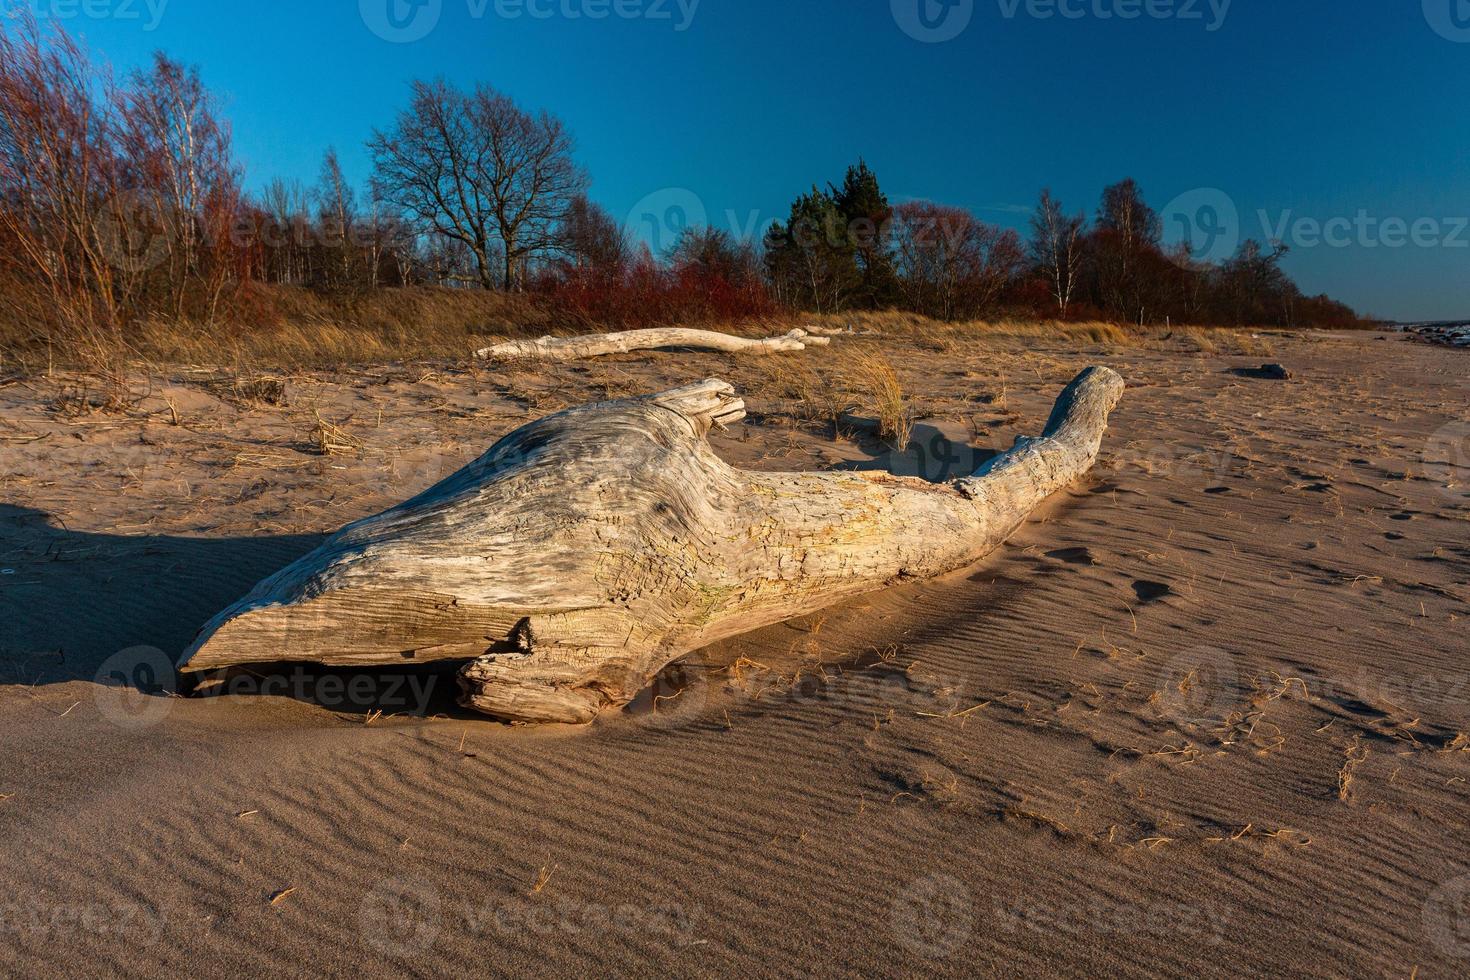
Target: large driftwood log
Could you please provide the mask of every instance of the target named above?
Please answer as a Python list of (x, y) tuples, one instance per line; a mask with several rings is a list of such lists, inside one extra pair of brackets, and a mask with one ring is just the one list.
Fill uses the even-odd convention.
[(634, 351), (671, 348), (687, 348), (736, 353), (765, 353), (802, 351), (809, 346), (822, 346), (830, 343), (830, 338), (813, 335), (804, 329), (796, 329), (785, 335), (766, 339), (751, 339), (705, 330), (681, 328), (653, 328), (574, 337), (547, 336), (539, 339), (510, 341), (479, 350), (475, 356), (480, 359), (501, 360), (535, 359), (557, 361), (580, 359)]
[(714, 380), (653, 396), (578, 407), (529, 424), (501, 440), (484, 457), (409, 502), (343, 529), (317, 550), (275, 575), (207, 625), (180, 665), (189, 670), (281, 660), (376, 666), (475, 657), (459, 674), (464, 704), (497, 718), (520, 722), (590, 722), (603, 707), (627, 703), (670, 661), (716, 640), (809, 612), (905, 578), (931, 577), (974, 562), (1000, 545), (1040, 502), (1090, 469), (1125, 383), (1109, 368), (1091, 368), (1065, 389), (1042, 436), (1023, 440), (972, 475), (944, 486), (880, 473), (756, 473), (734, 469), (713, 454), (708, 431), (744, 418), (744, 406), (730, 385)]

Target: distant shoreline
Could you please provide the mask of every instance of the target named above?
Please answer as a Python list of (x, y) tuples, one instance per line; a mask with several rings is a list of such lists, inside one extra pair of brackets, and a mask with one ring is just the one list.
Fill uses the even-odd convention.
[(1470, 348), (1470, 320), (1430, 323), (1406, 324), (1394, 324), (1393, 329), (1412, 334), (1415, 338), (1431, 344), (1461, 348)]

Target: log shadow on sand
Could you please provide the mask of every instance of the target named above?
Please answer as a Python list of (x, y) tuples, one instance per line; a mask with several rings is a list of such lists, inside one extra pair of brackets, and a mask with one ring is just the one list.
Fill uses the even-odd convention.
[[(175, 661), (210, 617), (255, 582), (314, 549), (327, 536), (313, 534), (247, 537), (200, 537), (89, 533), (68, 530), (42, 511), (0, 503), (0, 570), (9, 570), (0, 579), (0, 684), (36, 687), (80, 681), (101, 683), (112, 659), (122, 652), (155, 647), (167, 661)], [(287, 650), (281, 661), (210, 673), (195, 695), (284, 697), (320, 706), (339, 714), (366, 715), (374, 713), (478, 717), (455, 706), (454, 663), (403, 666), (390, 671), (326, 667), (290, 661)]]
[[(79, 681), (96, 682), (107, 663), (122, 651), (154, 647), (175, 661), (210, 617), (259, 580), (314, 549), (327, 536), (315, 534), (239, 537), (111, 534), (71, 531), (41, 510), (0, 503), (0, 678), (0, 684), (38, 687)], [(216, 673), (202, 694), (289, 697), (340, 713), (364, 715), (376, 711), (463, 714), (454, 704), (453, 663), (433, 669), (409, 665), (391, 672), (329, 668), (290, 662), (284, 650), (282, 662)]]

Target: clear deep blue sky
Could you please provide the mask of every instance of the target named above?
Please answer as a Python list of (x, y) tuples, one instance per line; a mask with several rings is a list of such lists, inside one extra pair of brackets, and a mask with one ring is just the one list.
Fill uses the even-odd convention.
[[(1041, 187), (1049, 184), (1069, 208), (1093, 211), (1103, 185), (1128, 175), (1138, 179), (1155, 208), (1202, 187), (1177, 209), (1188, 215), (1225, 195), (1245, 236), (1265, 237), (1287, 217), (1288, 268), (1307, 292), (1327, 291), (1366, 313), (1401, 319), (1470, 317), (1470, 195), (1470, 0), (1234, 0), (1222, 16), (1217, 0), (931, 0), (700, 0), (689, 18), (687, 0), (27, 0), (0, 0), (0, 10), (21, 3), (63, 22), (117, 69), (128, 69), (159, 48), (202, 68), (206, 81), (223, 96), (252, 189), (279, 175), (314, 181), (324, 149), (335, 144), (352, 178), (367, 181), (364, 139), (404, 104), (410, 79), (442, 75), (457, 83), (489, 82), (532, 107), (552, 109), (574, 130), (595, 198), (621, 218), (652, 194), (652, 214), (695, 198), (716, 226), (782, 217), (793, 196), (865, 156), (893, 200), (924, 198), (970, 207), (989, 220), (1021, 227)], [(1296, 221), (1339, 221), (1329, 245)], [(422, 38), (394, 44), (388, 5), (396, 5), (401, 38), (428, 31)], [(1395, 233), (1394, 218), (1418, 235)]]

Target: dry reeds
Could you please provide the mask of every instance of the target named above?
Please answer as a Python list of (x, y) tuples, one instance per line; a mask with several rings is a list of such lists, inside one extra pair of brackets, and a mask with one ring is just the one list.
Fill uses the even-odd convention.
[(906, 401), (903, 387), (894, 368), (884, 357), (874, 354), (859, 356), (856, 364), (858, 373), (857, 382), (869, 396), (878, 421), (878, 436), (900, 453), (907, 451), (915, 420)]
[(332, 297), (301, 288), (252, 284), (212, 321), (154, 317), (108, 333), (93, 331), (83, 337), (57, 333), (39, 314), (0, 310), (0, 354), (31, 374), (53, 367), (79, 367), (96, 372), (132, 361), (228, 367), (249, 364), (262, 369), (293, 369), (443, 357), (464, 358), (488, 335), (522, 336), (555, 328), (552, 313), (532, 297), (479, 290), (420, 288), (387, 289), (359, 297)]
[(364, 444), (337, 425), (322, 418), (318, 412), (316, 422), (310, 433), (310, 443), (319, 454), (324, 456), (355, 455), (363, 450)]
[(557, 868), (553, 867), (543, 866), (540, 870), (536, 879), (529, 893), (533, 895), (542, 893)]

